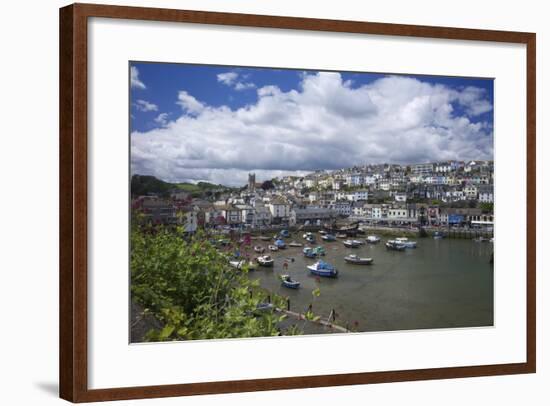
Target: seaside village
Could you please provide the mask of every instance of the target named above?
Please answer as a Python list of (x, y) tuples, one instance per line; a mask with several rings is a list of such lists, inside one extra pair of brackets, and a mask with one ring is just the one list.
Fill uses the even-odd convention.
[(493, 212), (493, 161), (446, 161), (440, 162), (405, 165), (388, 164), (368, 165), (330, 171), (316, 171), (300, 177), (290, 176), (259, 181), (253, 173), (248, 175), (248, 184), (240, 188), (219, 188), (208, 193), (191, 193), (177, 188), (162, 194), (149, 192), (144, 195), (132, 195), (132, 209), (140, 211), (149, 222), (182, 225), (187, 233), (193, 233), (201, 228), (226, 230), (235, 229), (255, 232), (272, 229), (315, 227), (336, 222), (359, 223), (374, 227), (473, 229), (492, 231), (494, 221)]

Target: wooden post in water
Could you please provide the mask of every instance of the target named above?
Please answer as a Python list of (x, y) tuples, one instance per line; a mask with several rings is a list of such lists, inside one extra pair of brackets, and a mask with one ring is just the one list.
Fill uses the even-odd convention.
[(287, 311), (290, 311), (290, 298), (287, 298), (286, 305), (287, 303)]

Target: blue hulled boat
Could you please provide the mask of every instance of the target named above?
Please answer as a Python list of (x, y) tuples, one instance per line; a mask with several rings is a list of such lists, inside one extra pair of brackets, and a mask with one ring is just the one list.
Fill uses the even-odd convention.
[(330, 277), (334, 278), (337, 277), (338, 273), (337, 269), (333, 266), (321, 260), (316, 263), (307, 267), (312, 274), (324, 277)]
[(281, 281), (283, 286), (289, 288), (294, 289), (298, 289), (300, 285), (300, 282), (293, 280), (290, 275), (288, 275), (284, 274), (286, 275), (281, 275)]
[(285, 249), (286, 247), (286, 246), (285, 242), (281, 239), (277, 239), (274, 243), (277, 248), (280, 249)]

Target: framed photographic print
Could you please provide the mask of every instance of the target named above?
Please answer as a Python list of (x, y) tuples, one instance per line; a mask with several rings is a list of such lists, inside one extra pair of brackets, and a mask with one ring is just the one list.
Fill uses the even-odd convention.
[(75, 402), (112, 400), (510, 374), (535, 372), (535, 33), (525, 33), (100, 5), (76, 4), (60, 9), (60, 397)]

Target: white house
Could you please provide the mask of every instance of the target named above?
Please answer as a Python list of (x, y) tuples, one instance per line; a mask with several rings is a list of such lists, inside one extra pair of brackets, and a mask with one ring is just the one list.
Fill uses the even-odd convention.
[(347, 193), (346, 196), (347, 200), (355, 202), (358, 201), (363, 201), (368, 200), (368, 191), (366, 190), (357, 190)]

